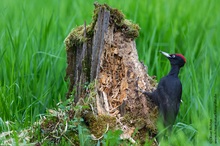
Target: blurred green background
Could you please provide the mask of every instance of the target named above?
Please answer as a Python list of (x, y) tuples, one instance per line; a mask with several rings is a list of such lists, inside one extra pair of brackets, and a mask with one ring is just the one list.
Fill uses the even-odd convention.
[[(158, 80), (169, 72), (170, 66), (168, 61), (158, 52), (161, 50), (171, 53), (181, 53), (186, 57), (187, 61), (186, 65), (181, 70), (180, 76), (183, 86), (182, 102), (175, 126), (175, 134), (170, 138), (169, 143), (179, 145), (207, 145), (217, 137), (217, 142), (220, 142), (220, 123), (219, 112), (220, 110), (219, 97), (220, 78), (218, 77), (220, 69), (220, 61), (219, 57), (220, 53), (220, 1), (214, 0), (206, 1), (196, 0), (113, 0), (96, 0), (101, 3), (107, 3), (112, 7), (120, 9), (126, 16), (126, 18), (131, 20), (141, 26), (140, 35), (136, 40), (139, 58), (143, 62), (148, 66), (148, 71), (150, 75), (156, 75)], [(28, 126), (39, 118), (39, 114), (43, 114), (47, 109), (55, 107), (58, 102), (64, 100), (68, 85), (65, 81), (66, 57), (64, 39), (73, 28), (83, 24), (85, 22), (90, 23), (92, 18), (94, 1), (72, 0), (67, 0), (63, 1), (59, 0), (19, 0), (2, 0), (0, 6), (0, 131), (8, 131), (8, 125), (4, 123), (7, 121), (13, 125), (14, 129), (18, 130)]]

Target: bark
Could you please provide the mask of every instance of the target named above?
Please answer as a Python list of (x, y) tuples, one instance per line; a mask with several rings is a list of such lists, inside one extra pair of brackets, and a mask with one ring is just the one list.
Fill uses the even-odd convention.
[[(68, 99), (72, 95), (76, 104), (82, 98), (84, 98), (92, 93), (90, 90), (88, 94), (88, 89), (84, 88), (87, 83), (92, 82), (96, 79), (94, 91), (96, 93), (94, 97), (95, 102), (94, 106), (91, 110), (95, 116), (108, 116), (113, 117), (117, 120), (114, 120), (116, 129), (122, 129), (124, 133), (121, 136), (121, 138), (130, 139), (136, 128), (139, 131), (134, 138), (135, 139), (145, 140), (146, 133), (153, 137), (156, 132), (156, 121), (158, 113), (157, 108), (154, 103), (143, 95), (135, 91), (135, 89), (141, 88), (142, 90), (151, 91), (155, 89), (155, 83), (151, 77), (147, 73), (146, 67), (139, 61), (136, 47), (135, 40), (139, 33), (139, 29), (138, 25), (132, 23), (124, 18), (124, 15), (119, 10), (111, 8), (106, 5), (95, 4), (93, 21), (89, 26), (84, 25), (74, 29), (68, 36), (65, 41), (67, 52), (67, 62), (68, 64), (66, 72), (67, 76), (70, 80), (69, 90), (67, 94)], [(87, 119), (92, 116), (87, 116), (85, 116), (85, 121), (93, 121)]]

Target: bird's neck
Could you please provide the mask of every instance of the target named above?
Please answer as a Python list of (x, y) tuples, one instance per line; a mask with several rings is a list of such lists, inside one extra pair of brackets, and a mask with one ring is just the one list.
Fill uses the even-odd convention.
[(180, 68), (180, 67), (176, 65), (172, 65), (171, 68), (171, 69), (168, 75), (172, 75), (173, 76), (178, 77), (179, 72)]

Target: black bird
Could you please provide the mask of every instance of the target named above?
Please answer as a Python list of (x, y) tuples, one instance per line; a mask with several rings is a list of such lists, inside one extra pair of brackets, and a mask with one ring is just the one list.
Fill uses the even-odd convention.
[(164, 126), (167, 127), (171, 126), (170, 127), (174, 124), (176, 117), (178, 113), (181, 100), (182, 90), (182, 85), (178, 76), (180, 68), (183, 67), (186, 62), (186, 61), (185, 57), (181, 54), (169, 54), (165, 52), (160, 51), (162, 54), (166, 56), (169, 60), (171, 65), (171, 69), (168, 75), (162, 78), (159, 83), (157, 89), (151, 93), (149, 92), (142, 92), (150, 98), (158, 105), (160, 114), (163, 121)]

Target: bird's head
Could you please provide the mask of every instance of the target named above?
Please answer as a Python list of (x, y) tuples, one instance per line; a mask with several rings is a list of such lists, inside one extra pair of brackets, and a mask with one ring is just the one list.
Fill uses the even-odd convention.
[(186, 61), (185, 57), (181, 54), (171, 54), (161, 51), (160, 51), (162, 54), (168, 58), (172, 66), (173, 65), (178, 65), (179, 67), (183, 67), (186, 62)]

